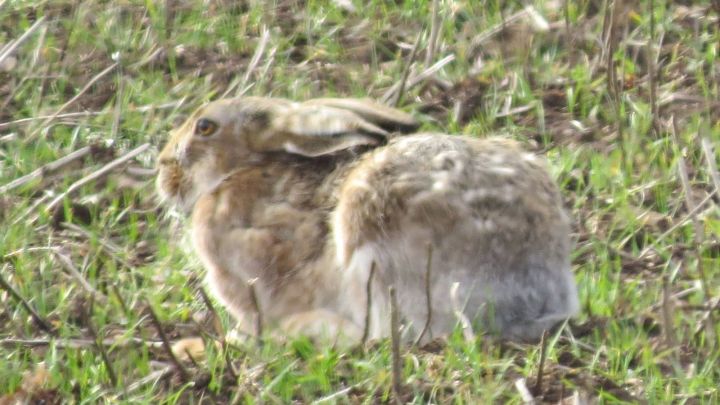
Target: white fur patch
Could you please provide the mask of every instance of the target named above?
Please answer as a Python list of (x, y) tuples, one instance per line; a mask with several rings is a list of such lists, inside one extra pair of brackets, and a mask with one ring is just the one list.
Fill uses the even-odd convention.
[(295, 154), (302, 154), (302, 152), (296, 145), (291, 142), (285, 142), (283, 145), (283, 147), (287, 152)]
[(344, 226), (343, 228), (342, 223), (342, 218), (339, 210), (335, 210), (332, 215), (331, 223), (332, 229), (336, 252), (336, 261), (339, 266), (343, 266), (347, 261), (347, 254), (345, 246), (347, 238), (345, 234)]
[(522, 155), (522, 160), (529, 162), (533, 162), (537, 160), (538, 159), (536, 155), (529, 153), (525, 153), (523, 154)]
[(515, 169), (511, 167), (498, 166), (494, 166), (487, 169), (491, 172), (502, 176), (512, 176), (516, 174), (516, 169)]
[(369, 183), (364, 176), (360, 177), (354, 178), (349, 182), (349, 186), (363, 190), (372, 191), (374, 190), (372, 186)]
[(501, 164), (505, 163), (505, 156), (501, 154), (494, 154), (489, 157), (490, 162), (497, 164)]
[(489, 219), (485, 220), (478, 219), (473, 221), (476, 228), (481, 232), (492, 232), (496, 230), (496, 225), (493, 221)]

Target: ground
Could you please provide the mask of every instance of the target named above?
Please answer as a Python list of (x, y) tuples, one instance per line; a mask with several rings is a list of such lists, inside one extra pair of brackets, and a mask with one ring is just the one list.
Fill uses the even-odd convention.
[[(720, 135), (720, 1), (682, 1), (397, 1), (249, 1), (31, 1), (0, 3), (0, 403), (100, 403), (386, 403), (595, 402), (720, 403), (720, 240), (720, 177), (717, 170)], [(242, 94), (286, 97), (347, 96), (376, 98), (416, 115), (425, 129), (482, 136), (493, 133), (514, 138), (548, 157), (574, 223), (573, 268), (582, 298), (582, 314), (538, 344), (500, 343), (481, 334), (469, 340), (461, 332), (423, 347), (408, 346), (400, 351), (401, 378), (394, 393), (390, 341), (378, 341), (344, 351), (300, 339), (283, 344), (271, 341), (234, 343), (223, 338), (233, 326), (230, 317), (213, 301), (203, 296), (202, 269), (186, 250), (182, 220), (166, 213), (154, 194), (153, 159), (172, 125), (205, 101)]]

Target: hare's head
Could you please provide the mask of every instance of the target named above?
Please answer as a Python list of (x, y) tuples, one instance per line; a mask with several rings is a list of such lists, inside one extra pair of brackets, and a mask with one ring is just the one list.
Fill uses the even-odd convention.
[(171, 132), (169, 140), (159, 155), (157, 187), (161, 197), (189, 210), (200, 196), (211, 191), (235, 169), (250, 165), (262, 164), (280, 153), (284, 153), (314, 158), (319, 158), (358, 146), (373, 146), (385, 143), (389, 134), (386, 130), (410, 131), (418, 127), (413, 118), (404, 113), (363, 100), (337, 99), (316, 99), (301, 104), (281, 99), (247, 97), (214, 101), (196, 110), (188, 120), (178, 128)]

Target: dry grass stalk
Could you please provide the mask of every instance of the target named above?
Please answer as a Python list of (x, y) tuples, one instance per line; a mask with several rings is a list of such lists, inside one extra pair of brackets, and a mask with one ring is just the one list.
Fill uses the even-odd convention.
[(77, 94), (65, 103), (54, 113), (43, 121), (38, 129), (33, 132), (28, 138), (28, 140), (32, 140), (37, 134), (39, 130), (46, 127), (60, 114), (79, 99), (83, 95), (97, 82), (102, 78), (113, 71), (117, 67), (119, 66), (119, 63), (115, 62), (92, 78)]
[(415, 60), (422, 36), (422, 32), (418, 34), (418, 35), (411, 51), (405, 64), (399, 84), (399, 86), (394, 96), (394, 101), (390, 104), (394, 107), (400, 106), (399, 105), (405, 92), (406, 85), (408, 80), (411, 68)]
[(516, 389), (520, 395), (522, 400), (524, 404), (534, 404), (536, 403), (535, 399), (530, 391), (527, 386), (525, 378), (520, 378), (514, 381), (514, 385)]
[(56, 205), (62, 202), (65, 197), (71, 194), (90, 182), (95, 181), (107, 175), (112, 171), (144, 152), (150, 147), (150, 143), (145, 143), (107, 164), (98, 170), (73, 183), (67, 190), (59, 195), (48, 204), (46, 208), (46, 212), (52, 212)]
[(431, 15), (430, 34), (427, 46), (425, 57), (425, 66), (430, 66), (435, 56), (438, 40), (440, 28), (440, 25), (442, 21), (439, 14), (439, 9), (440, 7), (439, 0), (433, 0), (431, 7)]
[(432, 244), (428, 243), (428, 255), (426, 267), (425, 278), (426, 311), (427, 311), (426, 321), (422, 330), (420, 334), (415, 341), (415, 345), (419, 345), (426, 333), (429, 333), (430, 339), (432, 339), (432, 333), (430, 329), (431, 324), (432, 320), (432, 308), (431, 287), (432, 255), (433, 251)]
[(260, 41), (256, 48), (254, 53), (249, 63), (245, 73), (241, 81), (237, 81), (230, 85), (222, 95), (220, 98), (226, 98), (237, 86), (239, 89), (237, 96), (247, 90), (243, 90), (250, 79), (251, 76), (256, 69), (262, 58), (270, 38), (270, 32), (265, 25), (261, 29), (261, 34)]
[(30, 348), (39, 348), (46, 347), (52, 344), (56, 349), (75, 349), (88, 348), (100, 343), (105, 346), (116, 348), (121, 348), (143, 346), (151, 347), (157, 344), (157, 342), (151, 342), (135, 337), (124, 337), (117, 339), (104, 339), (97, 342), (91, 339), (79, 338), (69, 338), (57, 339), (53, 338), (33, 339), (24, 339), (8, 338), (0, 340), (0, 346), (9, 348), (19, 346)]
[(103, 304), (107, 304), (107, 296), (96, 289), (88, 282), (82, 274), (79, 269), (76, 268), (69, 256), (62, 253), (59, 248), (53, 251), (53, 252), (67, 272), (71, 275), (90, 296), (93, 301), (98, 301)]
[[(45, 120), (53, 116), (51, 115), (37, 115), (33, 117), (21, 118), (16, 120), (5, 122), (0, 122), (0, 129), (4, 129), (16, 125), (26, 124), (30, 122)], [(66, 113), (55, 116), (56, 119), (77, 118), (86, 118), (91, 116), (104, 115), (108, 113), (97, 111), (82, 111), (80, 112)]]
[(44, 331), (54, 336), (56, 333), (51, 324), (37, 313), (34, 309), (5, 279), (1, 274), (7, 273), (8, 268), (12, 268), (9, 264), (5, 264), (0, 272), (0, 287), (10, 294), (30, 315), (36, 324)]
[(396, 403), (402, 403), (401, 399), (402, 385), (402, 361), (400, 353), (400, 331), (398, 307), (396, 292), (394, 285), (389, 287), (390, 299), (390, 309), (391, 315), (390, 319), (391, 335), (392, 367), (392, 379), (393, 395)]
[(126, 395), (132, 394), (147, 385), (153, 385), (157, 383), (160, 379), (164, 378), (169, 375), (172, 371), (172, 365), (168, 365), (160, 369), (152, 372), (145, 377), (129, 385), (126, 390)]
[(547, 352), (548, 338), (549, 334), (548, 331), (544, 331), (540, 341), (541, 348), (541, 352), (540, 359), (538, 367), (538, 372), (535, 384), (534, 389), (536, 393), (541, 393), (543, 388), (544, 368), (547, 356)]
[(16, 40), (5, 46), (0, 53), (0, 64), (8, 57), (37, 30), (44, 25), (45, 17), (41, 16), (42, 17), (38, 18), (32, 26)]
[[(455, 60), (456, 56), (454, 54), (450, 54), (437, 62), (420, 73), (409, 78), (405, 87), (405, 91), (408, 91), (420, 83), (431, 77), (446, 65)], [(385, 92), (380, 99), (382, 103), (388, 103), (398, 90), (401, 84), (398, 82)]]
[[(649, 0), (650, 26), (650, 39), (647, 44), (646, 48), (648, 64), (649, 88), (650, 103), (652, 120), (652, 126), (656, 137), (659, 137), (661, 132), (660, 128), (658, 108), (657, 97), (657, 63), (658, 53), (655, 48), (655, 27), (654, 0)], [(663, 45), (659, 44), (658, 48)]]
[(56, 171), (71, 163), (81, 159), (90, 154), (93, 149), (89, 146), (85, 146), (71, 153), (41, 167), (26, 175), (20, 177), (0, 187), (0, 194), (2, 194), (19, 187), (45, 175)]
[(172, 363), (178, 371), (183, 381), (190, 382), (190, 374), (175, 355), (172, 349), (172, 347), (166, 334), (149, 300), (147, 303), (147, 307), (151, 320), (158, 332), (163, 344), (162, 345), (170, 359)]
[[(84, 111), (80, 112), (73, 112), (61, 114), (45, 115), (39, 115), (15, 120), (2, 123), (0, 123), (0, 129), (4, 129), (11, 126), (24, 124), (41, 120), (46, 120), (53, 117), (57, 119), (84, 118), (92, 116), (98, 116), (107, 114), (106, 112), (98, 111)], [(160, 110), (175, 109), (181, 106), (185, 102), (186, 98), (183, 98), (178, 101), (165, 103), (156, 105), (146, 105), (131, 109), (132, 111), (139, 112), (146, 112)]]
[(617, 74), (617, 69), (614, 58), (614, 55), (617, 49), (617, 45), (618, 39), (616, 33), (616, 24), (620, 7), (618, 4), (621, 0), (614, 0), (611, 7), (609, 1), (606, 5), (604, 24), (603, 29), (605, 41), (603, 49), (603, 53), (606, 59), (606, 66), (608, 90), (613, 106), (615, 112), (618, 135), (619, 139), (624, 139), (624, 130), (622, 112), (622, 91)]
[(464, 338), (467, 342), (471, 342), (475, 340), (475, 335), (470, 321), (464, 313), (464, 306), (460, 305), (458, 294), (459, 284), (458, 282), (454, 282), (451, 287), (450, 292), (450, 297), (454, 312), (457, 319), (461, 326)]
[(361, 344), (364, 346), (367, 341), (369, 337), (370, 324), (371, 320), (372, 294), (372, 284), (376, 270), (376, 263), (374, 260), (371, 265), (370, 271), (366, 285), (366, 308), (364, 324), (363, 333), (361, 340)]

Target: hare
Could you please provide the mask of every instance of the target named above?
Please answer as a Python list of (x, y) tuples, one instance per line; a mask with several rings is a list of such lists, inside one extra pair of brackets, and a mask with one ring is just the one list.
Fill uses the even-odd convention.
[[(214, 101), (196, 110), (189, 119), (171, 134), (158, 159), (157, 188), (162, 199), (190, 214), (193, 246), (207, 271), (207, 281), (215, 295), (238, 321), (241, 330), (250, 332), (258, 314), (284, 334), (331, 335), (342, 334), (357, 341), (366, 327), (371, 339), (390, 335), (388, 286), (396, 285), (398, 305), (408, 338), (418, 337), (430, 318), (424, 339), (450, 333), (460, 318), (472, 321), (474, 326), (511, 340), (534, 341), (546, 330), (578, 312), (577, 292), (569, 261), (569, 220), (564, 212), (558, 188), (548, 173), (544, 160), (509, 140), (429, 133), (403, 134), (419, 127), (410, 115), (366, 100), (316, 99), (300, 103), (282, 99), (247, 97)], [(248, 282), (255, 283), (251, 295)]]

